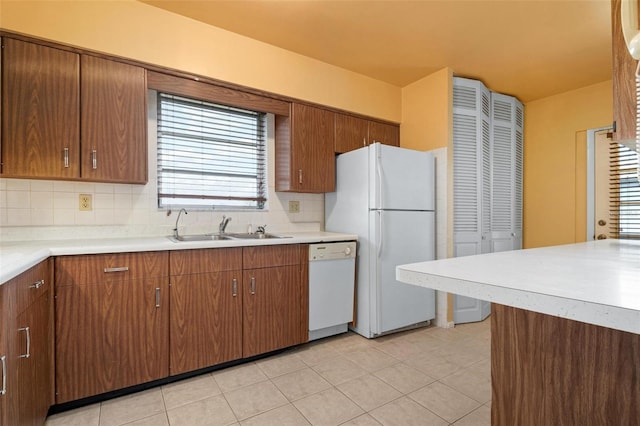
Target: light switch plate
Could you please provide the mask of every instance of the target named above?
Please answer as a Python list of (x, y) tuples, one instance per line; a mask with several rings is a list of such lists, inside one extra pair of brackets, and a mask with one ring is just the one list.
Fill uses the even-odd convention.
[(298, 201), (289, 201), (288, 204), (288, 209), (289, 213), (299, 213), (300, 211), (300, 202)]

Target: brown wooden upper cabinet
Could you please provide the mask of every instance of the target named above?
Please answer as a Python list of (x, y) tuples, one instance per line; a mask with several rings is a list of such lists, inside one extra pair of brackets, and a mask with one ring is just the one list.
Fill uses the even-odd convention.
[(290, 116), (276, 116), (276, 170), (275, 174), (276, 186), (276, 191), (318, 193), (331, 192), (335, 191), (334, 127), (334, 112), (316, 107), (295, 103), (291, 103)]
[(637, 63), (631, 56), (626, 46), (622, 32), (621, 19), (621, 0), (612, 0), (612, 33), (613, 81), (613, 110), (615, 125), (615, 131), (614, 136), (615, 140), (620, 140), (635, 139), (636, 135), (636, 103), (635, 74)]
[(4, 37), (2, 53), (2, 177), (63, 179), (129, 183), (145, 183), (147, 179), (146, 100), (146, 76), (143, 68), (51, 47)]
[(341, 114), (337, 113), (335, 117), (335, 153), (339, 154), (363, 147), (376, 142), (395, 146), (399, 146), (399, 127), (394, 125), (369, 120), (345, 114)]
[(81, 61), (81, 95), (82, 113), (81, 117), (82, 165), (82, 177), (90, 180), (129, 183), (147, 183), (146, 94), (146, 76), (144, 68), (82, 54)]
[(77, 178), (80, 174), (79, 160), (80, 156), (79, 129), (80, 60), (78, 54), (4, 37), (3, 41), (2, 76), (2, 176), (7, 177), (69, 178)]

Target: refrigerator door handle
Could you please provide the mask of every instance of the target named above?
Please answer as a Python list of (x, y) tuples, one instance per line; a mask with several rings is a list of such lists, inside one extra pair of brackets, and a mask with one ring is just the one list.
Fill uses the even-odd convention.
[(383, 173), (380, 152), (376, 153), (376, 169), (377, 179), (378, 201), (378, 205), (374, 207), (380, 209), (384, 209), (383, 196), (384, 192), (382, 186), (384, 181), (383, 178)]
[(380, 258), (382, 253), (383, 243), (383, 234), (382, 213), (381, 211), (377, 211), (378, 217), (378, 227), (377, 248), (377, 257)]

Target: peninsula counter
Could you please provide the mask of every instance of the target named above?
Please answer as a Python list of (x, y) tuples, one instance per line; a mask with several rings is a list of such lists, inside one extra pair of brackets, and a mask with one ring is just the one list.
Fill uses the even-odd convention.
[(492, 425), (625, 425), (640, 424), (640, 241), (605, 240), (601, 241), (456, 258), (397, 266), (397, 279), (404, 282), (492, 302)]

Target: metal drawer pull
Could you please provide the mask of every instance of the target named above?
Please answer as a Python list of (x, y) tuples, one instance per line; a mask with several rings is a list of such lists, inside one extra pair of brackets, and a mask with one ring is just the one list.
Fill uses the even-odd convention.
[(65, 147), (64, 150), (64, 166), (65, 168), (69, 168), (69, 148)]
[(366, 138), (363, 138), (363, 146), (366, 146)]
[(237, 296), (237, 279), (234, 278), (232, 281), (232, 296), (235, 297)]
[(0, 389), (0, 396), (6, 394), (6, 356), (0, 356), (0, 361), (2, 365), (2, 389)]
[(299, 184), (302, 184), (303, 182), (303, 180), (302, 169), (299, 169)]
[(97, 169), (97, 152), (96, 150), (92, 150), (91, 154), (92, 158), (92, 169)]
[(156, 288), (155, 290), (155, 294), (156, 302), (155, 307), (158, 308), (160, 307), (160, 288)]
[(29, 286), (29, 288), (38, 289), (44, 285), (45, 284), (45, 280), (43, 279), (36, 282)]
[(23, 328), (19, 328), (18, 331), (22, 331), (26, 332), (26, 354), (20, 355), (19, 358), (29, 358), (30, 356), (30, 331), (29, 327), (25, 327)]
[(251, 280), (251, 284), (250, 293), (253, 295), (255, 295), (256, 286), (255, 283), (255, 277), (252, 277)]
[(129, 268), (125, 266), (126, 267), (118, 267), (108, 268), (104, 268), (104, 272), (107, 273), (120, 272), (124, 272), (129, 270)]

